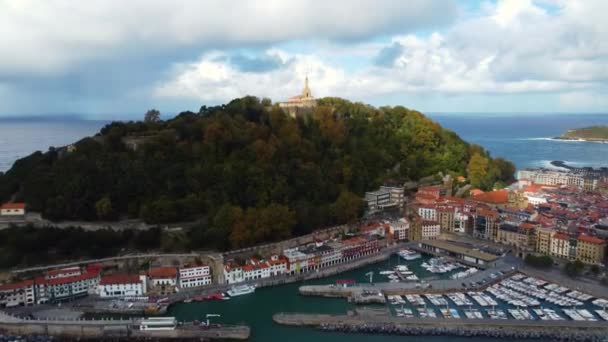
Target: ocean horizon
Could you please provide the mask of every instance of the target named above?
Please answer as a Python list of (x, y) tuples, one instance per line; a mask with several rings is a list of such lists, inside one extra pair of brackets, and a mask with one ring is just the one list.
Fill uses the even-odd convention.
[[(561, 140), (552, 139), (569, 129), (597, 125), (608, 125), (608, 114), (576, 114), (568, 115), (560, 113), (457, 113), (436, 112), (425, 114), (443, 126), (455, 132), (466, 141), (480, 145), (487, 149), (493, 157), (501, 157), (513, 161), (518, 169), (533, 167), (541, 167), (552, 168), (551, 161), (562, 160), (574, 166), (588, 166), (597, 167), (608, 166), (608, 143)], [(15, 161), (37, 151), (46, 151), (51, 147), (64, 146), (75, 142), (85, 137), (94, 135), (105, 125), (114, 120), (91, 119), (75, 114), (53, 115), (32, 115), (21, 118), (15, 117), (0, 117), (0, 172), (8, 170)], [(119, 121), (130, 121), (134, 118), (126, 118)]]

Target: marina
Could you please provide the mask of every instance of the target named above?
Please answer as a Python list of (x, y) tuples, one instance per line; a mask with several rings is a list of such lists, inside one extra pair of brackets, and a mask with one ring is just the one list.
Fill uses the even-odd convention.
[[(233, 297), (230, 301), (215, 300), (178, 305), (170, 308), (169, 314), (182, 318), (191, 318), (192, 313), (184, 315), (184, 309), (197, 307), (196, 312), (219, 312), (226, 316), (221, 320), (230, 323), (240, 322), (230, 317), (230, 313), (243, 307), (255, 307), (258, 311), (251, 315), (247, 323), (264, 327), (263, 315), (257, 312), (266, 308), (267, 301), (273, 302), (275, 310), (306, 312), (321, 312), (325, 314), (340, 315), (366, 308), (371, 303), (380, 316), (405, 322), (413, 320), (434, 322), (439, 321), (448, 322), (544, 322), (548, 323), (567, 322), (586, 322), (595, 323), (606, 322), (608, 312), (603, 309), (608, 303), (605, 299), (594, 297), (577, 289), (572, 289), (521, 273), (515, 273), (505, 278), (500, 272), (494, 270), (492, 274), (503, 277), (488, 277), (495, 280), (483, 287), (472, 290), (465, 288), (442, 293), (435, 289), (427, 291), (424, 281), (436, 277), (449, 280), (457, 271), (435, 274), (426, 270), (422, 265), (432, 259), (427, 256), (406, 263), (402, 257), (395, 254), (389, 260), (330, 277), (308, 281), (304, 285), (325, 284), (349, 279), (349, 282), (339, 286), (345, 289), (370, 286), (370, 272), (378, 276), (380, 282), (396, 281), (400, 283), (408, 283), (401, 277), (415, 275), (421, 279), (421, 286), (411, 287), (413, 293), (393, 294), (381, 295), (378, 290), (368, 290), (362, 297), (364, 304), (339, 298), (322, 298), (312, 301), (310, 297), (282, 295), (290, 301), (274, 303), (274, 299), (277, 294), (285, 291), (295, 291), (295, 285), (256, 289), (254, 295)], [(388, 310), (383, 311), (376, 308), (384, 305)], [(577, 304), (577, 300), (583, 304), (574, 306), (566, 304)], [(564, 310), (573, 310), (568, 316)], [(596, 321), (587, 318), (591, 314)], [(471, 268), (466, 268), (459, 271), (465, 271)], [(337, 285), (333, 290), (339, 290)], [(267, 314), (274, 314), (271, 310)]]

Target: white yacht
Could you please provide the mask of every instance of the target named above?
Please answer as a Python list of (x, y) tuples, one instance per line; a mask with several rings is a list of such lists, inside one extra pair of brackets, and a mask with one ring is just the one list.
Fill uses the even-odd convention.
[(239, 285), (233, 287), (227, 291), (227, 294), (231, 297), (254, 293), (253, 292), (255, 291), (255, 286), (251, 285)]
[(415, 260), (421, 258), (421, 254), (417, 252), (408, 249), (404, 249), (402, 250), (401, 250), (397, 253), (399, 256), (407, 261), (410, 261)]

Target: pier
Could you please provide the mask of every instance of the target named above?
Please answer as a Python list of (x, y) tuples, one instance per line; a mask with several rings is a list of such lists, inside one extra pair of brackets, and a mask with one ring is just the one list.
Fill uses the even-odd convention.
[(398, 318), (387, 315), (362, 315), (351, 312), (347, 315), (334, 315), (291, 313), (280, 313), (273, 315), (274, 323), (291, 326), (305, 326), (314, 327), (326, 331), (334, 331), (354, 333), (372, 333), (402, 335), (440, 335), (470, 337), (490, 337), (539, 339), (557, 341), (573, 340), (580, 341), (602, 341), (608, 332), (608, 326), (603, 322), (549, 321), (494, 320), (490, 319), (464, 320), (456, 320), (425, 318)]
[(139, 330), (139, 319), (123, 320), (119, 319), (109, 320), (34, 320), (22, 319), (8, 315), (0, 311), (0, 331), (15, 335), (24, 336), (31, 335), (50, 336), (75, 339), (128, 338), (139, 338), (148, 339), (153, 338), (183, 340), (220, 339), (235, 340), (247, 340), (250, 335), (250, 328), (242, 325), (204, 327), (186, 324), (177, 326), (174, 330)]

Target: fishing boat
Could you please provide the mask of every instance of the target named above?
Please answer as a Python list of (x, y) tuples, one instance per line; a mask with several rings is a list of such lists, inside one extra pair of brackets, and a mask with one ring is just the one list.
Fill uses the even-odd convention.
[(227, 293), (230, 297), (234, 297), (249, 294), (255, 292), (255, 286), (249, 285), (239, 285), (233, 287), (227, 291)]

